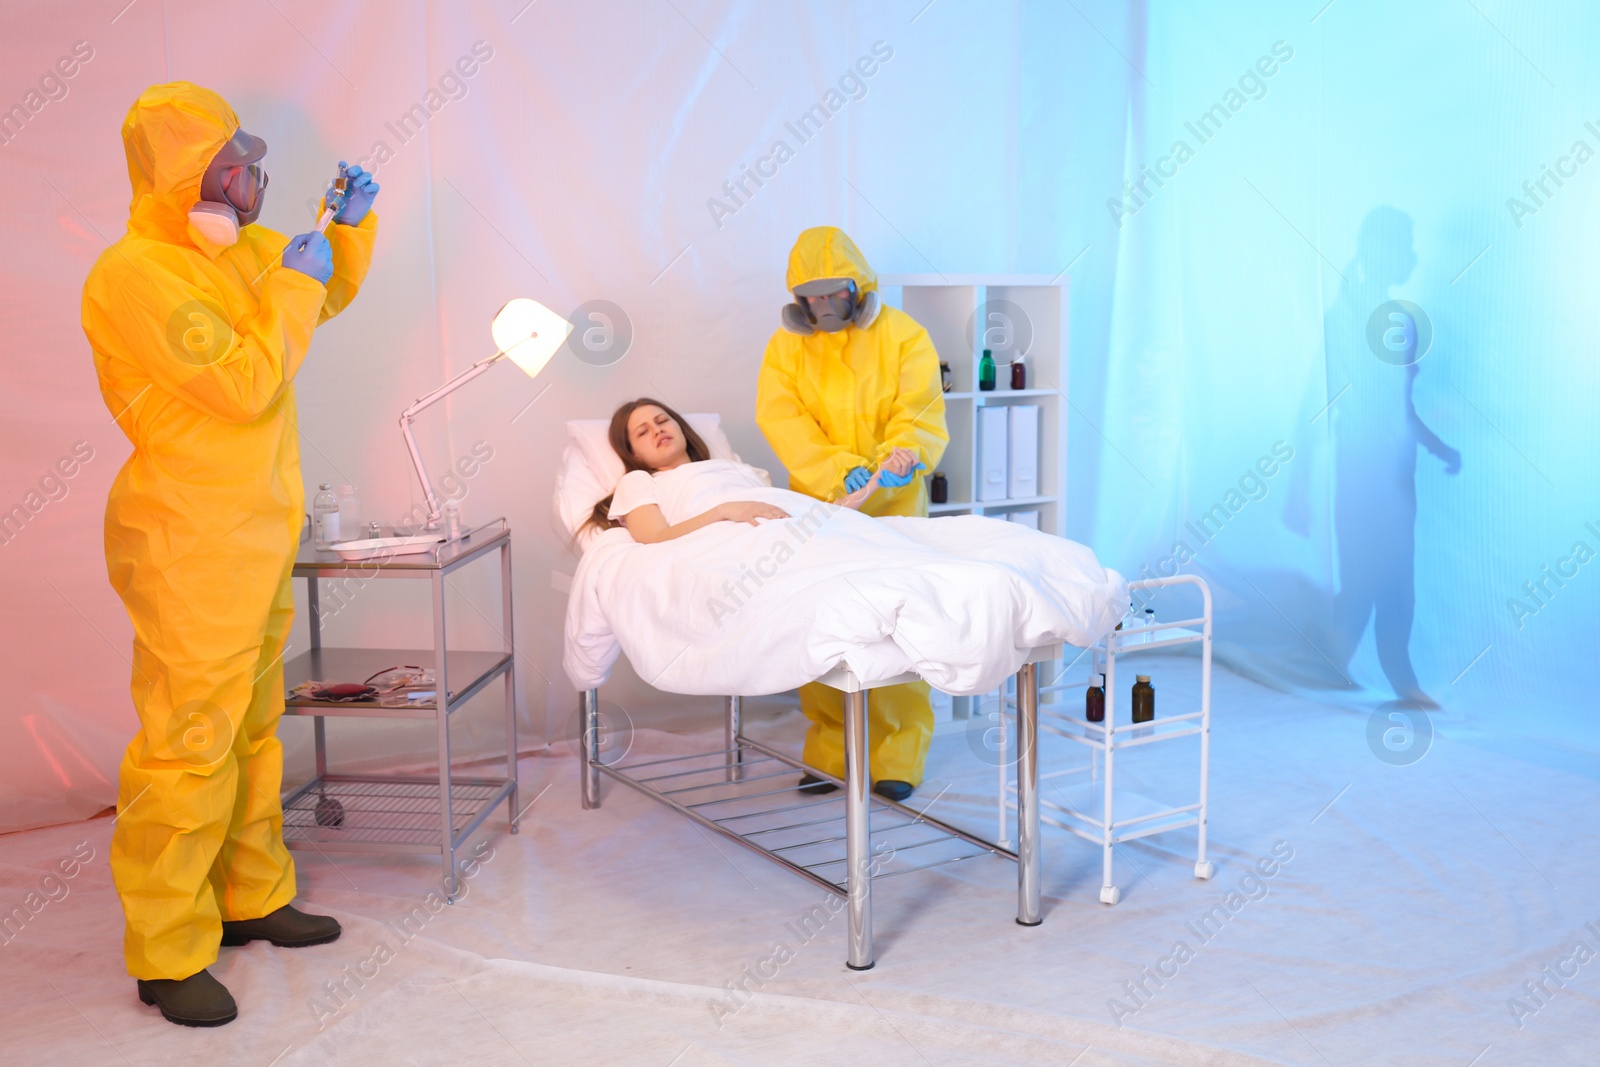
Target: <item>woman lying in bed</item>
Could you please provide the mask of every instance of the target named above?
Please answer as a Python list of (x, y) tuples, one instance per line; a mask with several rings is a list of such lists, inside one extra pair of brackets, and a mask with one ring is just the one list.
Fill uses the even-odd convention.
[[(630, 536), (608, 533), (594, 539), (579, 565), (568, 606), (564, 667), (580, 691), (601, 685), (623, 651), (641, 678), (666, 691), (689, 694), (776, 693), (807, 685), (845, 661), (864, 677), (890, 678), (911, 670), (944, 692), (966, 695), (992, 691), (1020, 666), (1032, 648), (1063, 642), (1088, 648), (1115, 626), (1128, 605), (1127, 584), (1082, 545), (1013, 523), (977, 516), (870, 518), (856, 510), (878, 487), (878, 478), (835, 505), (771, 486), (764, 471), (715, 456), (683, 417), (661, 402), (642, 399), (620, 407), (609, 426), (610, 442), (626, 468), (611, 497), (597, 503), (586, 525), (604, 531), (623, 525)], [(799, 785), (808, 790), (827, 784), (808, 774)], [(813, 730), (837, 728), (814, 721)]]
[[(638, 543), (655, 543), (675, 539), (711, 524), (724, 521), (757, 524), (763, 520), (790, 518), (790, 512), (775, 504), (755, 499), (708, 502), (707, 497), (721, 497), (750, 488), (753, 496), (775, 495), (765, 472), (743, 463), (712, 457), (703, 439), (675, 410), (658, 401), (644, 398), (623, 404), (613, 415), (609, 430), (610, 443), (627, 470), (611, 496), (597, 503), (588, 525), (601, 529), (621, 524)], [(876, 473), (861, 489), (833, 503), (856, 510), (880, 487)], [(885, 461), (885, 466), (915, 462), (915, 455), (902, 448)]]

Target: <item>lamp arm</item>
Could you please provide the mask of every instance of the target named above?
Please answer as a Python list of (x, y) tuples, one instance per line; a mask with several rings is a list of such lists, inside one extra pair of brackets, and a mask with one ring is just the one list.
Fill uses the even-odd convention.
[(442, 507), (431, 485), (423, 459), (412, 432), (413, 419), (422, 411), (488, 370), (493, 364), (506, 356), (503, 350), (475, 364), (459, 375), (418, 399), (401, 414), (399, 421), (406, 444), (414, 466), (425, 493), (428, 509), (427, 529), (436, 531), (442, 512)]

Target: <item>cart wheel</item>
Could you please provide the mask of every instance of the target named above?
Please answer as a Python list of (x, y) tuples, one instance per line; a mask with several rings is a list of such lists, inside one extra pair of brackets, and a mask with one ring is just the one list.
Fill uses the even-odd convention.
[(1120, 888), (1112, 884), (1112, 886), (1103, 886), (1100, 891), (1100, 901), (1105, 904), (1110, 905), (1114, 905), (1118, 903), (1120, 899)]
[(1213, 862), (1209, 861), (1201, 861), (1196, 863), (1194, 870), (1196, 879), (1208, 880), (1213, 877), (1215, 870), (1215, 866)]
[(342, 826), (345, 820), (345, 809), (339, 800), (333, 797), (323, 796), (316, 806), (314, 812), (314, 818), (317, 825), (330, 828), (337, 828)]

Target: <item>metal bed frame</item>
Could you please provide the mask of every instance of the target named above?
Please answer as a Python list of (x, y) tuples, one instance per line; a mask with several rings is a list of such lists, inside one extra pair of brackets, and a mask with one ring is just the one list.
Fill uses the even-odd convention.
[[(846, 776), (843, 781), (742, 734), (740, 696), (726, 696), (724, 746), (721, 750), (620, 765), (601, 762), (598, 688), (580, 693), (583, 771), (580, 776), (583, 808), (601, 807), (600, 780), (602, 773), (670, 807), (697, 824), (762, 855), (848, 902), (848, 968), (865, 971), (874, 965), (871, 879), (888, 875), (878, 871), (880, 847), (873, 845), (872, 809), (907, 820), (880, 827), (879, 843), (888, 847), (890, 860), (914, 849), (953, 847), (957, 854), (935, 854), (930, 862), (889, 874), (907, 873), (982, 855), (997, 855), (1018, 862), (1018, 925), (1037, 926), (1042, 922), (1040, 903), (1039, 807), (1037, 751), (1039, 664), (1059, 657), (1061, 644), (1036, 647), (1018, 672), (1017, 848), (1014, 852), (909, 806), (871, 794), (867, 718), (868, 690), (918, 679), (913, 672), (867, 684), (842, 663), (817, 680), (844, 693)], [(798, 794), (791, 775), (798, 770), (843, 787), (843, 835), (837, 833), (839, 796)], [(918, 834), (922, 826), (936, 831), (933, 837)], [(836, 855), (841, 840), (845, 855)]]

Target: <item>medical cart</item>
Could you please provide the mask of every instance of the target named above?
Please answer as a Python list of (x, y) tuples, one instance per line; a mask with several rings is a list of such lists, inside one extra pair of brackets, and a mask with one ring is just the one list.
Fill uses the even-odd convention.
[[(1210, 879), (1216, 868), (1207, 858), (1209, 744), (1211, 715), (1212, 599), (1208, 585), (1196, 576), (1182, 575), (1129, 582), (1130, 592), (1179, 585), (1194, 585), (1202, 596), (1202, 613), (1197, 617), (1147, 626), (1133, 624), (1133, 616), (1091, 649), (1089, 679), (1041, 687), (1041, 692), (1062, 691), (1081, 693), (1097, 673), (1105, 676), (1105, 721), (1087, 722), (1080, 700), (1038, 705), (1038, 729), (1076, 742), (1091, 750), (1090, 763), (1039, 773), (1041, 781), (1085, 776), (1083, 780), (1054, 789), (1061, 802), (1039, 795), (1040, 820), (1099, 845), (1102, 851), (1101, 902), (1113, 906), (1121, 897), (1113, 876), (1113, 849), (1116, 844), (1191, 826), (1197, 827), (1196, 879)], [(1118, 661), (1131, 655), (1200, 643), (1199, 707), (1174, 714), (1158, 713), (1154, 721), (1138, 724), (1116, 723), (1124, 697), (1117, 676)], [(1192, 802), (1173, 806), (1128, 792), (1119, 806), (1114, 774), (1119, 751), (1196, 736), (1199, 740), (1198, 794)], [(1015, 786), (1003, 777), (999, 817), (1004, 827), (1007, 811), (1015, 811)], [(1003, 776), (1008, 763), (1002, 747), (1000, 764)]]
[[(446, 898), (453, 904), (459, 887), (455, 857), (500, 801), (506, 800), (511, 833), (518, 833), (517, 695), (513, 633), (511, 548), (509, 524), (502, 518), (419, 553), (350, 561), (306, 543), (295, 562), (292, 576), (307, 579), (311, 649), (284, 663), (286, 692), (309, 680), (360, 682), (383, 670), (404, 665), (433, 670), (433, 696), (397, 707), (371, 700), (345, 703), (289, 696), (284, 714), (313, 717), (316, 777), (283, 797), (283, 835), (287, 847), (299, 850), (409, 853), (441, 856)], [(434, 640), (432, 649), (331, 648), (322, 646), (320, 582), (335, 581), (335, 595), (377, 579), (414, 579), (430, 583)], [(324, 718), (343, 716), (432, 720), (437, 728), (438, 772), (431, 774), (329, 774)], [(449, 574), (499, 552), (502, 649), (462, 650), (449, 648), (444, 587)], [(450, 717), (497, 679), (503, 679), (506, 740), (504, 776), (463, 776), (452, 773)]]

